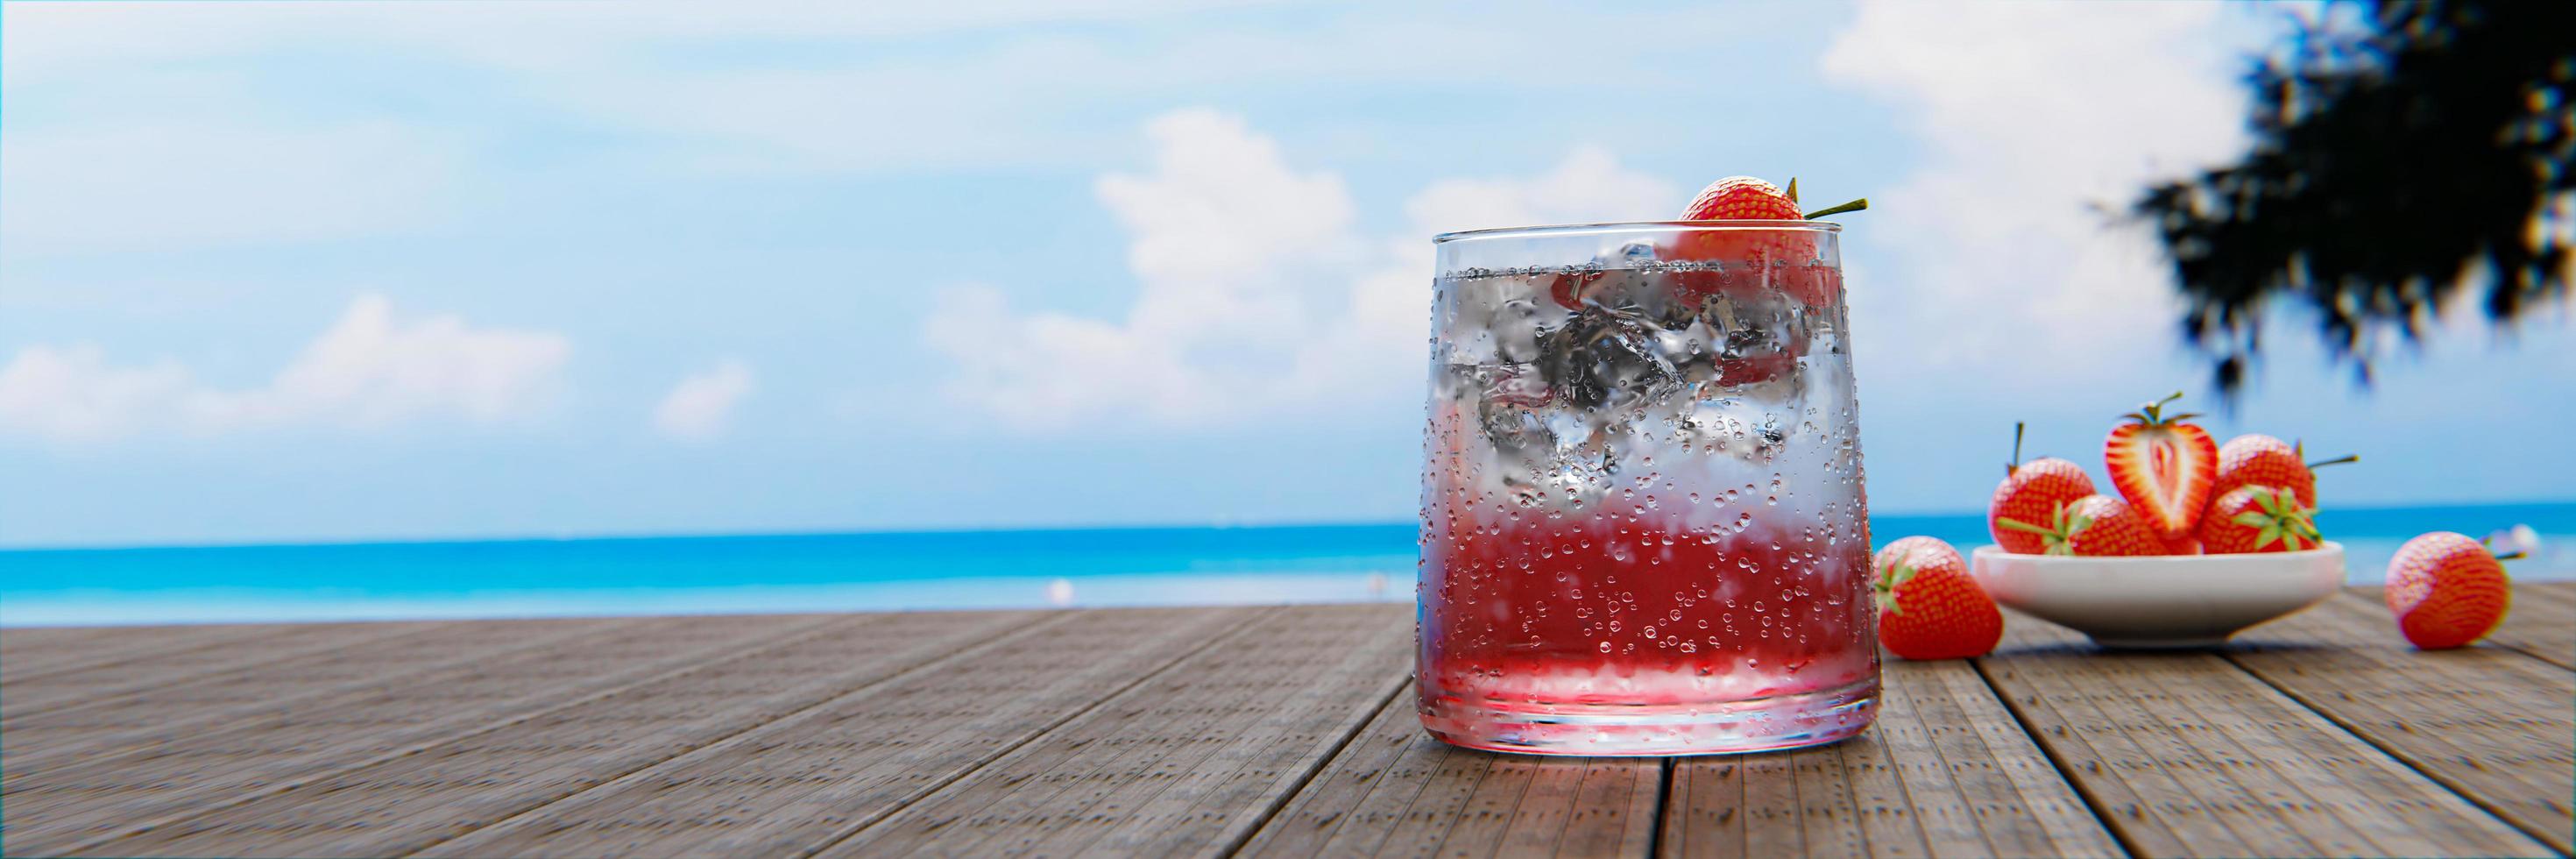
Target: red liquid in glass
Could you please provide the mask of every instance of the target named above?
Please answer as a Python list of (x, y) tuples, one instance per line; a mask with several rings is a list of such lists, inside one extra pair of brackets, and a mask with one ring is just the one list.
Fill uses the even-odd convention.
[(1866, 597), (1866, 539), (1827, 542), (1815, 528), (1792, 534), (1764, 527), (1699, 529), (1699, 534), (1668, 526), (1651, 510), (1635, 516), (1603, 515), (1586, 522), (1507, 520), (1501, 523), (1436, 523), (1426, 537), (1422, 659), (1426, 703), (1439, 694), (1499, 703), (1648, 705), (1741, 700), (1837, 689), (1872, 676), (1877, 655), (1866, 637), (1875, 607)]

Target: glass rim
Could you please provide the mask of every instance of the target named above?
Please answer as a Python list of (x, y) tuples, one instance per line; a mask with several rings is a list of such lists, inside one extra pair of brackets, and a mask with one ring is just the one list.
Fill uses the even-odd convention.
[(1652, 231), (1670, 233), (1764, 230), (1780, 232), (1839, 233), (1843, 225), (1832, 221), (1769, 219), (1734, 219), (1730, 220), (1685, 220), (1609, 222), (1488, 228), (1440, 233), (1433, 237), (1434, 245), (1496, 239), (1565, 236), (1605, 235)]

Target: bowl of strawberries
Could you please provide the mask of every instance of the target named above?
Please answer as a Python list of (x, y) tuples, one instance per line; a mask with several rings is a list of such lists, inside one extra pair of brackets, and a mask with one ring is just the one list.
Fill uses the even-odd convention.
[(1989, 526), (1997, 543), (1972, 552), (1972, 576), (2000, 604), (2081, 631), (2103, 646), (2117, 648), (2187, 648), (2215, 646), (2240, 630), (2303, 609), (2329, 596), (2345, 581), (2343, 548), (2324, 538), (2315, 525), (2315, 467), (2353, 458), (2307, 463), (2299, 447), (2262, 434), (2245, 434), (2220, 445), (2187, 414), (2167, 413), (2179, 393), (2130, 413), (2105, 441), (2105, 467), (2114, 492), (2099, 492), (2080, 466), (2064, 459), (2044, 458), (2021, 464), (2017, 436), (2014, 462), (1989, 505)]

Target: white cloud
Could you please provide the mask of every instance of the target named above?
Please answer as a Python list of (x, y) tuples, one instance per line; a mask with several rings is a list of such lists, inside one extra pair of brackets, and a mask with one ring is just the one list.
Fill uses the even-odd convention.
[(74, 442), (169, 431), (208, 434), (283, 427), (378, 428), (417, 419), (450, 417), (472, 425), (500, 425), (534, 416), (552, 401), (570, 346), (563, 336), (548, 332), (473, 327), (454, 315), (435, 315), (413, 320), (398, 320), (388, 299), (368, 294), (355, 299), (340, 319), (262, 386), (231, 390), (199, 383), (185, 366), (169, 360), (137, 367), (112, 366), (94, 344), (24, 347), (0, 372), (0, 433)]
[(1917, 366), (1943, 374), (1968, 369), (2001, 385), (2056, 381), (2165, 364), (2178, 305), (2148, 233), (2114, 224), (2103, 208), (2125, 205), (2149, 182), (2222, 160), (2241, 152), (2244, 99), (2237, 77), (2240, 51), (2216, 6), (2185, 4), (1931, 4), (1876, 2), (1864, 5), (1822, 58), (1825, 75), (1895, 103), (1927, 149), (1922, 169), (1895, 188), (1874, 194), (1867, 235), (1903, 265), (1876, 272), (1878, 289), (1855, 301), (1856, 340), (1864, 344), (1905, 331), (1935, 333), (1909, 342)]
[(927, 341), (950, 355), (959, 372), (948, 384), (949, 396), (1020, 427), (1044, 427), (1098, 421), (1184, 426), (1232, 423), (1299, 406), (1368, 402), (1416, 394), (1419, 378), (1389, 369), (1420, 365), (1429, 304), (1430, 234), (1459, 227), (1661, 216), (1681, 201), (1677, 188), (1624, 169), (1603, 149), (1580, 148), (1552, 172), (1532, 179), (1453, 180), (1435, 184), (1407, 204), (1413, 222), (1403, 235), (1370, 239), (1356, 232), (1354, 206), (1338, 175), (1293, 170), (1270, 140), (1228, 115), (1193, 109), (1159, 117), (1146, 126), (1156, 154), (1150, 175), (1104, 177), (1097, 194), (1130, 233), (1129, 263), (1142, 289), (1121, 321), (1014, 310), (1000, 292), (980, 285), (952, 288), (923, 327)]
[(754, 376), (748, 364), (729, 357), (710, 369), (690, 374), (681, 379), (653, 410), (652, 423), (658, 431), (670, 437), (691, 440), (710, 439), (724, 432), (736, 405), (754, 390)]
[(40, 344), (23, 348), (6, 366), (0, 366), (0, 432), (23, 434), (58, 440), (83, 440), (115, 436), (130, 431), (141, 416), (166, 409), (183, 398), (191, 383), (191, 375), (183, 366), (168, 361), (137, 367), (117, 367), (107, 364), (101, 350), (92, 343), (60, 348)]

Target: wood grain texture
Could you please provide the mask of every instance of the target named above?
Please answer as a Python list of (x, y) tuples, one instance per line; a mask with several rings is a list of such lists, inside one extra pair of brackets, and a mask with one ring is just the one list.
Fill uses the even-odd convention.
[(2576, 669), (2576, 582), (2550, 582), (2517, 585), (2514, 589), (2515, 601), (2505, 620), (2488, 640), (2493, 643), (2519, 650), (2563, 668)]
[(152, 658), (165, 653), (222, 647), (291, 629), (285, 625), (167, 625), (134, 627), (0, 628), (0, 683), (9, 686), (52, 675), (110, 663)]
[(0, 732), (13, 720), (49, 710), (102, 706), (159, 686), (224, 679), (268, 665), (329, 658), (334, 651), (378, 640), (405, 638), (437, 631), (438, 623), (336, 623), (328, 624), (284, 624), (250, 631), (238, 640), (225, 637), (196, 646), (160, 648), (122, 658), (26, 678), (5, 678), (7, 694), (0, 697)]
[(1884, 668), (1882, 711), (1870, 732), (1835, 746), (1740, 757), (1679, 759), (1664, 812), (1663, 852), (1672, 856), (1857, 855), (1893, 856), (2120, 855), (2119, 847), (1966, 661), (1890, 662)]
[(1029, 613), (920, 613), (837, 620), (818, 633), (552, 709), (510, 727), (446, 740), (406, 755), (328, 774), (248, 801), (175, 820), (144, 832), (92, 844), (80, 853), (109, 856), (230, 854), (255, 851), (269, 855), (388, 855), (412, 852), (690, 751), (972, 647), (1005, 644), (1037, 623), (1060, 623), (1065, 618)]
[[(1819, 749), (1713, 758), (1545, 758), (1459, 750), (1428, 738), (1412, 709), (1410, 612), (1402, 605), (1266, 607), (225, 627), (11, 632), (6, 646), (41, 703), (0, 722), (0, 846), (12, 855), (1135, 855), (1668, 856), (2299, 855), (2555, 855), (2569, 847), (2576, 688), (2549, 623), (2576, 619), (2576, 586), (2520, 586), (2509, 626), (2484, 645), (2436, 654), (2414, 651), (2397, 638), (2375, 593), (2354, 593), (2248, 633), (2220, 652), (2105, 654), (2067, 630), (2016, 614), (2004, 650), (1978, 661), (1888, 662), (1878, 724), (1857, 739)], [(20, 673), (0, 674), (0, 702), (20, 701)]]
[(481, 623), (445, 624), (425, 634), (368, 640), (313, 658), (271, 663), (238, 672), (154, 687), (124, 696), (27, 715), (0, 725), (0, 761), (12, 780), (66, 760), (107, 757), (155, 747), (249, 723), (287, 720), (306, 707), (327, 706), (330, 701), (408, 685), (433, 686), (473, 675), (488, 661), (516, 652), (538, 652), (647, 622), (633, 619), (576, 619), (513, 622), (507, 627)]
[(437, 846), (428, 855), (786, 855), (808, 852), (886, 816), (1187, 657), (1271, 610), (1245, 608), (1089, 611), (1070, 615), (1027, 635), (1003, 639), (639, 771)]
[(2554, 855), (2546, 847), (2243, 671), (2217, 654), (2202, 652), (2127, 653), (2098, 651), (2077, 633), (2015, 613), (2008, 618), (2005, 646), (1978, 664), (2018, 716), (2131, 850), (2144, 855)]
[(401, 685), (147, 747), (11, 774), (17, 781), (0, 795), (10, 852), (54, 854), (289, 788), (318, 776), (405, 755), (442, 740), (508, 727), (536, 714), (668, 674), (701, 671), (783, 639), (810, 634), (832, 619), (808, 616), (791, 618), (671, 618), (572, 647), (493, 660), (469, 677), (429, 686)]
[(1646, 855), (1652, 842), (1663, 773), (1663, 763), (1653, 758), (1542, 758), (1502, 755), (1448, 746), (1433, 739), (1422, 729), (1409, 684), (1286, 806), (1248, 841), (1243, 852), (1255, 856), (1634, 856)]
[(1001, 853), (1152, 855), (1225, 849), (1247, 837), (1390, 697), (1411, 665), (1412, 637), (1407, 606), (1370, 605), (1301, 608), (1267, 615), (1230, 637), (911, 805), (822, 850), (821, 855), (989, 855)]
[(2576, 675), (2511, 649), (2484, 644), (2436, 653), (2415, 650), (2392, 633), (2384, 606), (2349, 594), (2239, 636), (2226, 658), (2291, 697), (2563, 853), (2571, 849), (2570, 832), (2576, 825), (2570, 806), (2576, 788)]

